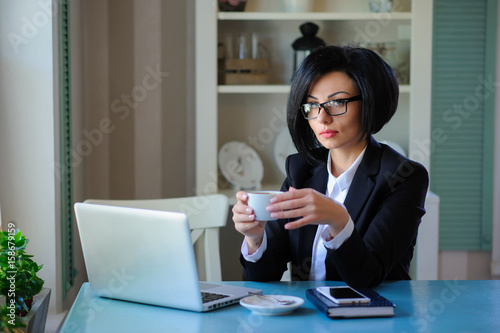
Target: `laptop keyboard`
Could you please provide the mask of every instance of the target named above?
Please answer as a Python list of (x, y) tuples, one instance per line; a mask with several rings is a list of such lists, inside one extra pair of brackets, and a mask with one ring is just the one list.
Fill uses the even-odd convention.
[(215, 293), (205, 292), (201, 292), (202, 296), (202, 300), (204, 304), (205, 303), (216, 300), (222, 299), (230, 296), (228, 295)]

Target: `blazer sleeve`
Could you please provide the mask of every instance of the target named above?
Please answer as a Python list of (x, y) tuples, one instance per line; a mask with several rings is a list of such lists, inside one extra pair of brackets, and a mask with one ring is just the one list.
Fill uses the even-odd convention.
[[(327, 250), (326, 268), (328, 280), (328, 271), (336, 271), (347, 284), (356, 287), (373, 287), (386, 280), (394, 280), (409, 279), (408, 270), (412, 255), (421, 218), (425, 214), (424, 203), (428, 185), (428, 174), (423, 166), (410, 160), (405, 159), (395, 168), (384, 166), (373, 180), (374, 187), (360, 214), (355, 219), (355, 229), (352, 235), (336, 250)], [(361, 184), (352, 184), (349, 192), (358, 190), (356, 186), (365, 186), (370, 177)]]
[(266, 224), (267, 248), (260, 259), (256, 263), (246, 261), (240, 253), (240, 261), (244, 269), (244, 276), (245, 280), (258, 281), (279, 281), (282, 277), (283, 273), (287, 270), (287, 263), (291, 260), (290, 257), (288, 242), (288, 234), (282, 225), (287, 222), (279, 221), (271, 221)]

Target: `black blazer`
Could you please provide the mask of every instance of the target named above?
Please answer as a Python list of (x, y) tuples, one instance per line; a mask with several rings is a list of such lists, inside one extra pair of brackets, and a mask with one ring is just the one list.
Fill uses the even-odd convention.
[[(362, 160), (354, 177), (344, 203), (355, 225), (354, 233), (336, 250), (328, 249), (325, 262), (326, 268), (326, 280), (341, 280), (354, 287), (373, 287), (386, 280), (399, 280), (410, 279), (408, 272), (421, 218), (425, 214), (424, 203), (428, 185), (428, 173), (422, 165), (406, 158), (384, 144), (380, 144), (371, 137)], [(288, 231), (282, 226), (290, 220), (280, 220), (266, 223), (267, 249), (260, 260), (255, 263), (247, 262), (241, 255), (240, 260), (244, 268), (244, 275), (247, 280), (262, 281), (279, 281), (287, 267), (287, 262), (292, 261), (292, 280), (308, 280), (311, 267), (312, 247), (317, 228), (315, 224)], [(282, 187), (283, 192), (290, 188), (312, 188), (321, 193), (326, 194), (328, 175), (326, 164), (328, 150), (321, 148), (325, 163), (311, 165), (297, 153), (288, 157), (286, 163), (287, 176)]]

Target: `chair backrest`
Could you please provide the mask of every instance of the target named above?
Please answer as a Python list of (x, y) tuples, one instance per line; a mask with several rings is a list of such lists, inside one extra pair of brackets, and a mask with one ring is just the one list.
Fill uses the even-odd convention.
[(137, 200), (121, 200), (89, 199), (84, 202), (88, 203), (101, 204), (106, 205), (127, 207), (149, 209), (176, 212), (182, 212), (187, 215), (190, 227), (193, 244), (203, 236), (203, 247), (205, 263), (205, 272), (207, 281), (222, 281), (219, 246), (219, 228), (226, 225), (228, 209), (228, 200), (226, 196), (221, 194), (175, 198), (161, 199)]

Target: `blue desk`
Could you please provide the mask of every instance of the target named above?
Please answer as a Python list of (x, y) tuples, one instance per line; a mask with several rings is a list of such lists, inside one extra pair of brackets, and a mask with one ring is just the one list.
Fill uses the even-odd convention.
[(94, 294), (88, 283), (84, 284), (61, 329), (60, 333), (137, 332), (299, 332), (481, 332), (500, 332), (500, 280), (492, 281), (401, 281), (384, 283), (376, 288), (378, 292), (396, 304), (395, 317), (391, 318), (344, 319), (338, 320), (330, 319), (318, 311), (305, 297), (305, 289), (324, 285), (337, 285), (342, 284), (337, 282), (285, 282), (267, 283), (245, 282), (223, 282), (225, 283), (263, 289), (264, 294), (284, 294), (298, 296), (305, 299), (304, 305), (289, 315), (281, 316), (262, 316), (254, 314), (240, 305), (234, 305), (205, 313), (198, 313), (101, 298)]

